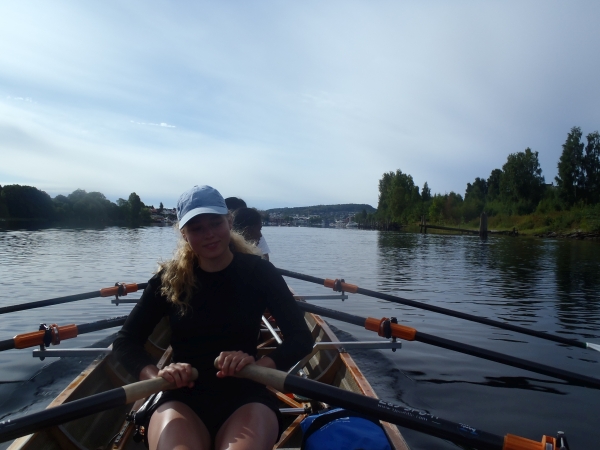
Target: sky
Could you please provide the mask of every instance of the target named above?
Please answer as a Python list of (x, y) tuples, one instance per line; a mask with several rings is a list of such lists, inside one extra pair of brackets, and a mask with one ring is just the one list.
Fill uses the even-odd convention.
[(32, 185), (54, 196), (79, 189), (102, 192), (112, 202), (136, 192), (147, 205), (174, 207), (180, 194), (194, 185), (211, 184), (225, 197), (238, 196), (257, 209), (361, 202), (377, 207), (378, 183), (384, 173), (398, 170), (411, 175), (418, 187), (427, 182), (433, 193), (465, 192), (466, 184), (503, 166), (508, 155), (529, 148), (537, 152), (546, 182), (554, 181), (563, 144), (572, 126), (580, 126), (584, 135), (600, 129), (600, 26), (600, 2), (594, 1), (302, 1), (59, 1), (0, 2), (0, 184)]

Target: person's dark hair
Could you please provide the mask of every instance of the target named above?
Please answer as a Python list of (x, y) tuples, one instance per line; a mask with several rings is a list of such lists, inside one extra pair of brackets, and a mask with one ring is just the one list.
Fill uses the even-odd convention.
[(239, 198), (235, 197), (229, 197), (224, 200), (229, 211), (235, 211), (241, 208), (246, 208), (247, 206), (246, 202), (243, 200)]
[(234, 216), (233, 225), (233, 229), (238, 232), (243, 234), (244, 230), (248, 227), (262, 224), (262, 219), (260, 213), (256, 209), (252, 208), (243, 207), (235, 211)]

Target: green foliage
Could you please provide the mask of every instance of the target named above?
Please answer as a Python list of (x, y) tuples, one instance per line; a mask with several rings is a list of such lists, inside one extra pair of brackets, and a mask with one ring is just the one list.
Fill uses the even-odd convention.
[(412, 176), (404, 173), (399, 169), (395, 172), (385, 173), (379, 183), (379, 200), (377, 212), (378, 216), (383, 220), (402, 224), (417, 220), (424, 210), (422, 198), (419, 192), (418, 186), (415, 186)]
[(461, 195), (453, 192), (443, 195), (437, 194), (433, 197), (428, 210), (429, 221), (442, 224), (459, 224), (462, 220), (462, 213), (463, 199)]
[[(379, 200), (375, 220), (400, 223), (419, 222), (421, 214), (426, 214), (430, 223), (450, 224), (469, 223), (474, 225), (482, 212), (511, 228), (517, 219), (524, 229), (538, 229), (546, 227), (569, 226), (582, 223), (587, 228), (596, 227), (595, 216), (588, 207), (600, 203), (600, 135), (597, 131), (587, 135), (585, 149), (581, 140), (582, 134), (580, 128), (574, 127), (568, 135), (559, 163), (558, 186), (546, 185), (539, 161), (539, 153), (527, 148), (521, 152), (509, 154), (502, 169), (493, 169), (487, 179), (476, 177), (473, 183), (467, 183), (464, 199), (456, 193), (432, 195), (426, 182), (420, 194), (411, 176), (400, 171), (385, 173), (379, 181)], [(534, 218), (529, 221), (517, 218), (535, 213)], [(357, 215), (357, 221), (365, 222), (366, 218), (362, 215)], [(569, 209), (574, 209), (573, 214), (567, 214)]]
[(141, 218), (140, 215), (142, 208), (142, 203), (140, 197), (133, 191), (128, 198), (129, 210), (129, 215), (128, 219), (132, 222), (139, 222)]
[(487, 181), (487, 190), (486, 201), (494, 201), (500, 197), (500, 182), (502, 175), (502, 170), (498, 169), (493, 169)]
[(564, 208), (564, 203), (559, 196), (558, 190), (556, 187), (550, 186), (544, 191), (544, 195), (542, 199), (538, 205), (536, 209), (536, 213), (541, 214), (545, 214), (553, 212), (561, 211), (566, 208)]
[(558, 163), (558, 174), (555, 178), (559, 191), (560, 197), (569, 205), (573, 204), (582, 197), (583, 192), (584, 176), (582, 168), (584, 144), (581, 141), (582, 133), (580, 127), (573, 127), (567, 137), (566, 141), (563, 145), (563, 150)]
[(587, 135), (587, 144), (585, 148), (585, 153), (583, 157), (582, 166), (584, 177), (583, 181), (584, 185), (585, 196), (588, 204), (594, 204), (600, 202), (600, 133), (596, 131)]
[(101, 192), (92, 192), (88, 193), (84, 190), (78, 189), (67, 196), (59, 195), (52, 199), (44, 192), (30, 186), (10, 185), (0, 188), (0, 217), (12, 219), (40, 219), (67, 222), (99, 224), (121, 223), (126, 221), (134, 225), (150, 222), (150, 213), (135, 193), (130, 194), (130, 201), (119, 199), (118, 204), (112, 203)]
[(6, 218), (9, 217), (9, 213), (3, 197), (2, 194), (2, 186), (0, 186), (0, 219)]
[(523, 152), (513, 153), (508, 156), (507, 160), (502, 169), (502, 174), (500, 178), (500, 198), (506, 203), (510, 205), (512, 213), (521, 214), (527, 214), (533, 212), (542, 197), (545, 186), (545, 182), (539, 162), (538, 157), (538, 152), (532, 152), (529, 147)]
[(432, 197), (430, 188), (429, 187), (427, 182), (425, 182), (421, 192), (421, 197), (423, 202), (427, 202), (427, 201), (431, 200)]
[(45, 192), (31, 186), (11, 185), (6, 185), (1, 190), (2, 201), (6, 208), (10, 217), (24, 219), (40, 219), (49, 220), (54, 217), (54, 210), (51, 197)]
[(488, 185), (487, 180), (477, 177), (473, 184), (467, 182), (467, 188), (465, 194), (464, 202), (462, 206), (462, 216), (464, 221), (467, 222), (476, 218), (479, 217), (484, 210), (488, 189)]

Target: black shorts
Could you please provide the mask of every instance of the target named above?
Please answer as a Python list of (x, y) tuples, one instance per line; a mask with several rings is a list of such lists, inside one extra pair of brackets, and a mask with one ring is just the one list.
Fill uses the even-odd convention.
[(275, 396), (262, 385), (249, 380), (230, 377), (217, 379), (209, 383), (197, 382), (193, 388), (184, 388), (164, 392), (154, 406), (155, 409), (162, 404), (171, 401), (179, 401), (190, 407), (198, 416), (206, 426), (214, 442), (217, 433), (226, 420), (240, 407), (249, 403), (261, 403), (271, 409), (276, 415), (279, 427), (278, 434), (278, 441), (283, 430), (282, 419), (279, 409), (278, 401)]

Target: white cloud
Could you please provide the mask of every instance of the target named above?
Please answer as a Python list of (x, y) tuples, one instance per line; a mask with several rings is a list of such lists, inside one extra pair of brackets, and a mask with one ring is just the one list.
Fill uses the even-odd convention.
[(159, 123), (155, 123), (147, 122), (149, 123), (142, 122), (138, 122), (131, 120), (130, 122), (138, 125), (142, 125), (157, 126), (167, 128), (176, 128), (176, 126), (170, 125), (164, 122)]
[[(188, 185), (207, 182), (230, 194), (256, 200), (258, 206), (356, 202), (377, 205), (377, 183), (383, 172), (399, 170), (411, 174), (420, 187), (426, 180), (434, 192), (464, 191), (466, 184), (502, 165), (509, 154), (530, 147), (538, 152), (547, 181), (553, 178), (563, 142), (571, 126), (578, 125), (587, 133), (600, 128), (600, 112), (596, 104), (600, 88), (595, 78), (600, 62), (590, 57), (600, 44), (600, 33), (594, 20), (600, 11), (600, 4), (591, 1), (574, 4), (520, 3), (316, 2), (300, 5), (265, 1), (258, 4), (186, 3), (176, 6), (166, 3), (78, 4), (57, 1), (50, 5), (44, 2), (0, 5), (0, 96), (0, 128), (12, 141), (0, 140), (3, 161), (1, 181), (34, 180), (39, 188), (72, 190), (79, 187), (122, 197), (134, 192), (170, 205)], [(127, 176), (114, 167), (128, 167)]]

